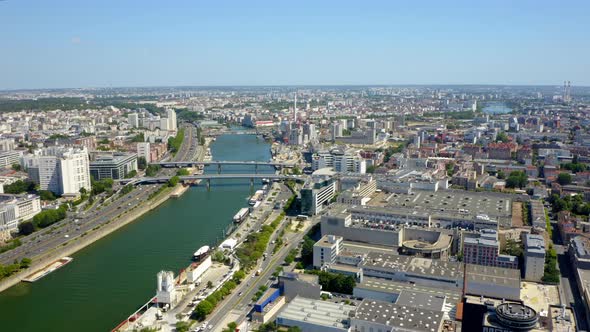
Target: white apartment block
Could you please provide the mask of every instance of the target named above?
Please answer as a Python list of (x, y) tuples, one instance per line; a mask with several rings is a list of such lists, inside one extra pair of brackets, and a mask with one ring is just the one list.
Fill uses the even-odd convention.
[(86, 148), (77, 149), (73, 148), (57, 147), (51, 147), (39, 150), (32, 155), (23, 157), (24, 165), (28, 172), (30, 177), (39, 185), (41, 190), (48, 190), (60, 195), (71, 195), (78, 194), (81, 188), (91, 191), (88, 153)]
[(128, 114), (128, 121), (129, 125), (133, 128), (138, 128), (139, 126), (139, 115), (136, 113), (130, 113), (132, 114)]
[(177, 119), (176, 112), (172, 109), (167, 109), (166, 114), (167, 112), (168, 124), (168, 130), (172, 131), (176, 131), (177, 129)]
[(140, 142), (138, 143), (137, 144), (137, 152), (138, 158), (143, 157), (144, 157), (147, 163), (151, 163), (150, 144), (149, 142)]
[(317, 153), (312, 156), (312, 169), (315, 170), (328, 167), (334, 169), (334, 171), (344, 173), (349, 172), (362, 174), (366, 173), (366, 161), (353, 151), (343, 151), (335, 149), (331, 151), (322, 151)]
[(341, 236), (329, 235), (324, 235), (319, 241), (314, 244), (313, 249), (313, 266), (318, 268), (335, 263), (337, 255), (340, 253), (343, 239)]

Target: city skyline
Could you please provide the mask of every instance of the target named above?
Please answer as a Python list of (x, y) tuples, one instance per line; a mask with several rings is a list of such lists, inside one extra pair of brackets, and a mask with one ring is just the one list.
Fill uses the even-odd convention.
[(583, 17), (590, 5), (580, 1), (563, 5), (546, 1), (500, 2), (473, 5), (467, 2), (406, 4), (393, 4), (376, 1), (368, 5), (346, 2), (314, 4), (305, 1), (295, 7), (267, 2), (246, 5), (227, 1), (221, 4), (198, 4), (181, 1), (165, 7), (161, 3), (149, 2), (116, 3), (109, 1), (81, 5), (73, 1), (39, 2), (8, 1), (0, 2), (0, 27), (12, 33), (0, 38), (3, 44), (5, 61), (0, 64), (0, 90), (100, 87), (220, 86), (459, 85), (537, 85), (560, 86), (566, 79), (576, 86), (590, 86), (590, 46), (582, 42), (589, 25)]

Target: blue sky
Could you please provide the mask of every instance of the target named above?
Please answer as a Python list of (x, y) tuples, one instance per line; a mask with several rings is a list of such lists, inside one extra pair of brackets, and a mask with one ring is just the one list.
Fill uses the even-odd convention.
[(245, 1), (105, 0), (101, 1), (21, 0), (0, 0), (0, 89), (119, 86), (347, 84), (558, 84), (569, 79), (573, 85), (590, 85), (590, 1), (392, 1)]

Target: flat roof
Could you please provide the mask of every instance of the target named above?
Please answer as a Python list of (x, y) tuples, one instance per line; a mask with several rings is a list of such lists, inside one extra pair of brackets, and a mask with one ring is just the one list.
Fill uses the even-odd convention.
[(444, 296), (447, 298), (447, 302), (452, 303), (458, 303), (461, 299), (461, 292), (459, 289), (455, 290), (449, 289), (437, 288), (420, 285), (401, 282), (384, 279), (369, 277), (363, 277), (363, 281), (356, 284), (355, 288), (365, 289), (373, 291), (395, 294), (401, 294), (401, 292), (405, 290), (414, 291), (440, 296)]
[(405, 329), (415, 331), (425, 331), (434, 332), (438, 331), (443, 319), (443, 312), (437, 311), (380, 301), (372, 300), (364, 300), (357, 308), (354, 319), (363, 321), (372, 322), (392, 327), (398, 329)]
[(297, 296), (278, 314), (278, 318), (289, 319), (289, 320), (306, 322), (310, 324), (346, 329), (349, 325), (349, 317), (357, 309), (353, 306), (344, 304), (312, 299)]
[(410, 194), (396, 193), (391, 196), (385, 206), (391, 208), (404, 208), (417, 209), (437, 215), (443, 216), (450, 215), (457, 217), (461, 216), (458, 210), (463, 210), (463, 214), (468, 217), (472, 218), (479, 214), (485, 214), (494, 219), (499, 218), (511, 217), (511, 210), (512, 198), (510, 195), (494, 193), (483, 193), (451, 190), (434, 192), (428, 191), (416, 191)]
[(461, 263), (455, 262), (428, 259), (419, 257), (395, 255), (376, 252), (370, 252), (361, 266), (367, 266), (373, 268), (377, 268), (381, 270), (403, 271), (409, 274), (413, 274), (433, 276), (444, 278), (459, 279), (463, 277)]
[(469, 282), (489, 283), (500, 286), (506, 286), (516, 288), (520, 288), (520, 269), (513, 269), (480, 265), (472, 264), (466, 264), (467, 280), (467, 284), (469, 287)]
[(404, 289), (399, 295), (395, 303), (400, 305), (404, 305), (436, 311), (442, 311), (445, 303), (446, 297), (443, 295), (437, 295), (430, 293), (426, 293), (408, 289)]
[[(330, 248), (335, 247), (338, 241), (342, 241), (344, 239), (340, 236), (332, 235), (325, 235), (313, 245), (316, 246), (326, 248)], [(335, 241), (334, 242), (330, 242), (330, 237), (334, 237)]]

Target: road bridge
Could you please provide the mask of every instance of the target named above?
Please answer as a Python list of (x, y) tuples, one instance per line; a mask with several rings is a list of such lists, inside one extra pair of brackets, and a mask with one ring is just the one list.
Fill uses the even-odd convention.
[[(181, 182), (188, 182), (202, 180), (206, 180), (208, 190), (210, 187), (210, 181), (213, 179), (249, 179), (252, 186), (255, 179), (284, 180), (291, 180), (300, 181), (304, 180), (304, 176), (298, 175), (265, 174), (196, 174), (198, 175), (181, 176), (177, 176)], [(137, 184), (150, 184), (165, 183), (169, 181), (172, 176), (158, 176), (156, 177), (146, 177), (116, 180), (114, 181), (123, 184), (139, 185)]]
[(162, 161), (160, 162), (155, 162), (150, 164), (162, 166), (161, 167), (165, 168), (177, 168), (190, 167), (201, 166), (216, 165), (218, 173), (221, 173), (221, 169), (223, 165), (231, 165), (250, 166), (254, 166), (256, 173), (259, 166), (268, 166), (278, 168), (291, 168), (295, 167), (295, 163), (275, 162), (251, 161)]

